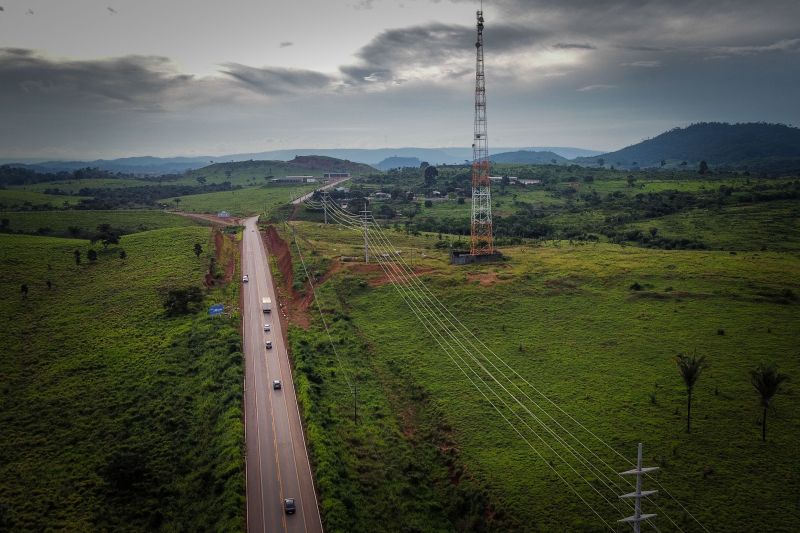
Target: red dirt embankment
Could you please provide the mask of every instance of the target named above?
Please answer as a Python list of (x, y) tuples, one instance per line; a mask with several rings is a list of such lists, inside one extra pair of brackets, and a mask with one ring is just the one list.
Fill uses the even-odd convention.
[[(280, 236), (273, 225), (268, 225), (266, 231), (261, 235), (269, 253), (275, 257), (280, 274), (280, 280), (276, 286), (280, 311), (280, 317), (283, 322), (291, 321), (305, 328), (310, 326), (310, 318), (307, 312), (308, 304), (305, 300), (294, 288), (293, 262), (289, 246)], [(288, 328), (284, 326), (285, 336)]]
[(215, 249), (214, 256), (217, 264), (224, 264), (224, 275), (222, 279), (215, 277), (210, 265), (208, 270), (205, 275), (204, 281), (205, 287), (212, 287), (218, 284), (225, 284), (230, 282), (233, 278), (235, 270), (235, 256), (230, 252), (238, 249), (235, 242), (235, 235), (228, 235), (229, 246), (226, 246), (225, 237), (221, 231), (215, 229), (213, 236)]

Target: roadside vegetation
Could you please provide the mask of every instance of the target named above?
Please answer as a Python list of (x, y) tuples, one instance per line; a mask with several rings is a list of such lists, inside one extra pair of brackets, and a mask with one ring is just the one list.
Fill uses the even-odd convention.
[[(228, 531), (244, 529), (243, 433), (241, 403), (243, 371), (238, 310), (238, 284), (217, 283), (208, 291), (203, 283), (216, 249), (209, 227), (166, 227), (122, 236), (117, 244), (92, 246), (87, 240), (0, 234), (2, 277), (0, 284), (1, 355), (0, 362), (3, 437), (0, 443), (0, 525), (7, 530), (119, 530)], [(196, 303), (168, 314), (170, 292), (189, 289)], [(204, 312), (209, 303), (225, 303), (227, 314), (211, 318)], [(216, 263), (236, 262), (236, 255), (228, 255)], [(193, 246), (199, 242), (206, 251), (196, 256)]]

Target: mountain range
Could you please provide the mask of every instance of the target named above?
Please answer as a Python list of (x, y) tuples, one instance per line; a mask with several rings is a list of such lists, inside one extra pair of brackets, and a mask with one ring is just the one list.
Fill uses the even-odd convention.
[[(343, 160), (366, 164), (379, 168), (383, 161), (392, 157), (407, 158), (416, 158), (419, 162), (426, 161), (432, 164), (459, 164), (472, 158), (472, 149), (468, 147), (440, 148), (406, 148), (356, 149), (300, 149), (278, 150), (253, 153), (244, 153), (214, 156), (175, 157), (163, 158), (146, 156), (86, 161), (49, 161), (0, 159), (0, 164), (11, 164), (28, 168), (41, 172), (69, 171), (89, 167), (93, 167), (108, 171), (138, 174), (151, 174), (181, 173), (187, 170), (198, 169), (213, 163), (255, 160), (268, 160), (289, 161), (298, 156), (325, 156)], [(569, 147), (543, 147), (530, 150), (552, 151), (562, 157), (571, 158), (583, 156), (588, 157), (599, 155), (600, 151)], [(498, 153), (519, 150), (519, 148), (495, 148), (490, 153)]]

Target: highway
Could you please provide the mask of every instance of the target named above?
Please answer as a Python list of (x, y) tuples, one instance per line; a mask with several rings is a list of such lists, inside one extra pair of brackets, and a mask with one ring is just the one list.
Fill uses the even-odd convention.
[(303, 202), (312, 197), (315, 192), (327, 190), (339, 185), (340, 184), (351, 179), (352, 178), (343, 178), (331, 182), (324, 185), (318, 188), (313, 191), (303, 195), (293, 200), (292, 203), (294, 205), (298, 205)]
[[(322, 532), (322, 526), (292, 378), (292, 373), (284, 340), (276, 291), (268, 265), (267, 252), (256, 226), (257, 217), (246, 219), (242, 247), (242, 273), (249, 275), (249, 283), (242, 283), (242, 306), (244, 351), (246, 360), (245, 381), (246, 491), (248, 532)], [(283, 507), (283, 498), (295, 498), (297, 514), (285, 515)], [(264, 296), (272, 300), (272, 313), (262, 313), (261, 300)], [(272, 383), (276, 378), (282, 382), (281, 390), (273, 390)], [(267, 350), (264, 343), (268, 339), (272, 341), (273, 347)], [(264, 323), (270, 323), (271, 332), (264, 332)]]

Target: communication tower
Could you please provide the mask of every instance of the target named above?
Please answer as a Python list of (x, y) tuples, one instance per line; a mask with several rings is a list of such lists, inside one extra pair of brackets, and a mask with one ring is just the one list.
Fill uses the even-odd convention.
[(476, 73), (474, 115), (474, 128), (472, 174), (471, 247), (470, 252), (472, 256), (490, 255), (494, 254), (491, 206), (491, 198), (489, 172), (490, 168), (488, 149), (484, 60), (483, 38), (484, 20), (482, 9), (476, 12), (477, 23), (476, 58)]

